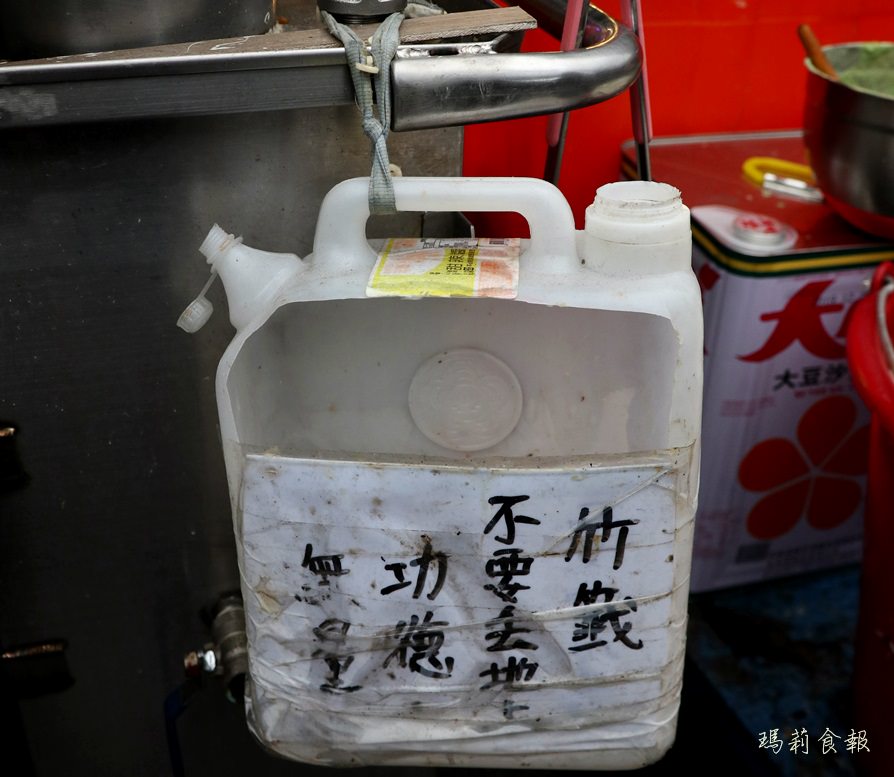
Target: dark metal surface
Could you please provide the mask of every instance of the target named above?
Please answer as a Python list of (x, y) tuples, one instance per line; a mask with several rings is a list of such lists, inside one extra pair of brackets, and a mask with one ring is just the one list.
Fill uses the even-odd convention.
[[(183, 651), (208, 640), (198, 611), (238, 583), (228, 493), (218, 435), (213, 372), (231, 332), (219, 286), (210, 293), (218, 312), (200, 335), (189, 337), (174, 326), (178, 314), (206, 280), (208, 270), (196, 249), (215, 220), (253, 245), (275, 251), (309, 252), (319, 203), (330, 186), (347, 177), (369, 174), (369, 148), (353, 106), (347, 107), (248, 115), (5, 130), (0, 137), (0, 417), (16, 427), (17, 456), (32, 479), (26, 488), (0, 495), (0, 633), (6, 646), (58, 635), (68, 640), (67, 660), (75, 683), (70, 690), (22, 702), (22, 713), (38, 775), (158, 775), (169, 773), (161, 702), (181, 682)], [(394, 136), (390, 156), (409, 174), (458, 174), (462, 149), (460, 130)], [(201, 763), (206, 744), (221, 750), (212, 761), (253, 763), (253, 775), (265, 775), (268, 762), (243, 734), (231, 746), (251, 749), (236, 758), (228, 740), (196, 738), (185, 760)], [(401, 224), (373, 225), (378, 234), (419, 233), (418, 215)]]
[(347, 70), (340, 60), (329, 64), (323, 62), (299, 74), (290, 69), (256, 70), (240, 71), (234, 79), (228, 73), (186, 74), (176, 76), (176, 84), (169, 83), (163, 75), (110, 80), (60, 82), (40, 87), (26, 86), (6, 86), (0, 92), (0, 128), (75, 123), (92, 121), (255, 112), (296, 108), (312, 108), (353, 103), (353, 94)]
[(363, 23), (375, 19), (381, 19), (392, 13), (404, 11), (407, 5), (407, 0), (317, 0), (317, 4), (320, 9), (328, 12), (344, 23), (348, 24)]
[(104, 0), (42, 0), (39, 4), (26, 0), (3, 0), (0, 4), (0, 57), (19, 58), (63, 55), (186, 41), (264, 33), (274, 22), (274, 0)]

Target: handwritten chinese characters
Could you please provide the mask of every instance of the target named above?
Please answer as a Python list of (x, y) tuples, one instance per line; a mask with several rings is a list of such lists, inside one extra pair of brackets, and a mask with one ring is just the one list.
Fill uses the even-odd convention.
[(312, 656), (322, 658), (328, 670), (327, 676), (323, 683), (319, 686), (321, 691), (332, 694), (339, 693), (351, 693), (360, 689), (359, 685), (347, 686), (341, 675), (350, 667), (354, 660), (353, 655), (345, 655), (344, 650), (345, 639), (351, 624), (338, 619), (326, 619), (313, 629), (314, 636), (322, 646), (314, 652)]
[[(485, 575), (496, 582), (484, 584), (483, 588), (503, 603), (498, 616), (486, 622), (486, 651), (496, 653), (514, 652), (531, 653), (540, 647), (532, 636), (532, 629), (515, 621), (519, 593), (530, 591), (531, 586), (518, 582), (516, 578), (529, 578), (535, 560), (519, 547), (495, 549), (485, 564)], [(509, 696), (501, 701), (504, 718), (512, 718), (520, 709), (514, 704), (509, 691), (534, 679), (540, 665), (525, 655), (517, 656), (503, 656), (480, 673), (479, 677), (488, 677), (489, 681), (480, 687), (482, 691), (498, 687)], [(488, 504), (497, 508), (483, 530), (485, 536), (494, 532), (493, 540), (508, 545), (516, 543), (517, 524), (528, 527), (542, 525), (539, 519), (515, 513), (514, 507), (531, 499), (529, 495), (503, 496), (490, 496)], [(493, 531), (502, 522), (504, 537)]]
[(395, 657), (399, 665), (429, 678), (440, 679), (450, 677), (455, 660), (451, 657), (440, 658), (440, 652), (444, 645), (445, 635), (442, 628), (450, 625), (445, 621), (434, 621), (432, 611), (427, 611), (421, 620), (418, 615), (412, 615), (409, 621), (401, 621), (396, 625), (393, 636), (398, 639), (398, 644), (388, 655), (382, 665), (385, 669)]
[[(434, 553), (430, 542), (426, 540), (422, 555), (410, 561), (409, 566), (418, 569), (412, 595), (412, 599), (419, 599), (424, 590), (430, 567), (434, 564), (437, 576), (431, 589), (426, 595), (427, 600), (434, 600), (440, 592), (446, 580), (448, 565), (448, 555), (442, 552)], [(386, 570), (394, 575), (396, 582), (382, 588), (380, 593), (387, 595), (408, 587), (413, 583), (405, 578), (407, 563), (397, 562), (388, 563), (382, 558)]]
[(606, 607), (582, 617), (580, 622), (575, 624), (575, 631), (572, 637), (572, 642), (589, 641), (569, 647), (570, 651), (577, 652), (603, 646), (609, 643), (604, 639), (597, 638), (609, 625), (614, 635), (613, 641), (620, 642), (629, 648), (637, 650), (643, 647), (642, 640), (633, 641), (628, 635), (632, 625), (630, 621), (620, 622), (621, 618), (638, 609), (636, 603), (630, 596), (624, 597), (624, 604), (611, 604), (618, 589), (603, 586), (598, 580), (588, 589), (585, 583), (581, 584), (575, 602), (575, 606), (596, 604), (602, 596), (602, 601), (608, 603)]
[[(253, 667), (253, 680), (271, 697), (281, 685), (282, 695), (331, 713), (369, 710), (385, 716), (429, 717), (473, 710), (477, 720), (495, 722), (598, 713), (614, 704), (611, 694), (586, 695), (603, 681), (613, 685), (621, 675), (642, 684), (642, 698), (661, 698), (661, 689), (652, 683), (672, 654), (668, 635), (660, 626), (671, 621), (675, 517), (673, 469), (654, 460), (635, 469), (620, 465), (604, 471), (584, 463), (577, 476), (531, 470), (480, 481), (464, 469), (441, 470), (387, 489), (369, 486), (388, 472), (346, 464), (346, 488), (314, 494), (332, 473), (331, 465), (279, 463), (285, 470), (270, 487), (257, 482), (245, 491), (246, 544), (243, 559), (248, 585), (264, 594), (247, 600), (251, 622), (250, 642), (266, 656)], [(289, 506), (303, 499), (315, 508), (289, 512)]]
[(601, 534), (599, 541), (600, 545), (606, 544), (611, 537), (613, 528), (619, 528), (612, 568), (618, 570), (622, 565), (630, 526), (635, 525), (636, 521), (631, 520), (613, 521), (613, 507), (607, 506), (602, 511), (602, 521), (581, 523), (589, 516), (589, 508), (582, 508), (578, 519), (579, 523), (572, 536), (572, 540), (565, 557), (565, 562), (570, 562), (578, 548), (581, 536), (584, 536), (582, 559), (583, 563), (588, 563), (592, 557), (594, 540), (597, 530)]
[[(633, 625), (631, 621), (620, 622), (622, 618), (637, 611), (637, 603), (631, 596), (624, 596), (621, 602), (614, 601), (620, 589), (604, 585), (601, 580), (596, 580), (590, 585), (580, 582), (573, 607), (590, 606), (601, 603), (605, 606), (586, 613), (575, 622), (570, 651), (579, 652), (605, 646), (609, 642), (600, 636), (609, 627), (613, 634), (612, 642), (619, 642), (630, 649), (639, 650), (644, 646), (642, 640), (634, 640), (628, 635)], [(569, 548), (564, 558), (565, 562), (571, 562), (574, 558), (583, 535), (582, 564), (588, 564), (593, 556), (593, 547), (599, 531), (598, 548), (607, 546), (614, 529), (618, 529), (613, 556), (612, 570), (620, 570), (623, 565), (627, 541), (631, 526), (638, 524), (637, 520), (615, 520), (613, 507), (607, 506), (601, 512), (601, 519), (597, 522), (587, 519), (591, 512), (585, 507), (581, 509), (578, 520), (578, 527), (574, 530)]]

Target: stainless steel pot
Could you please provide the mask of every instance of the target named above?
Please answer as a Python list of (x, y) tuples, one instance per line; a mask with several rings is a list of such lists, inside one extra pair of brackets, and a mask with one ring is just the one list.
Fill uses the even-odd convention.
[(894, 94), (871, 91), (867, 83), (851, 87), (848, 72), (865, 61), (868, 46), (880, 55), (875, 61), (879, 68), (890, 69), (894, 81), (894, 44), (872, 44), (829, 45), (823, 49), (831, 63), (843, 79), (836, 81), (821, 73), (807, 60), (808, 85), (804, 124), (805, 142), (818, 183), (830, 205), (855, 226), (874, 234), (894, 240)]
[(160, 44), (204, 40), (262, 33), (268, 30), (274, 21), (274, 0), (44, 0), (38, 4), (25, 0), (0, 0), (0, 57), (12, 60), (140, 47)]

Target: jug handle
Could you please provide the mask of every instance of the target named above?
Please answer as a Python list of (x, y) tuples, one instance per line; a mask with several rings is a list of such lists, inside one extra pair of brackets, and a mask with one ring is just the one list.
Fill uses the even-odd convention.
[[(574, 221), (571, 209), (558, 187), (539, 179), (525, 178), (399, 177), (394, 179), (395, 200), (398, 211), (462, 211), (517, 212), (529, 223), (531, 238), (522, 259), (524, 269), (547, 273), (563, 273), (578, 269), (580, 262), (576, 250)], [(324, 198), (318, 218), (313, 251), (313, 262), (323, 272), (369, 271), (377, 256), (367, 242), (365, 228), (369, 213), (368, 197), (369, 177), (348, 179), (335, 186)]]

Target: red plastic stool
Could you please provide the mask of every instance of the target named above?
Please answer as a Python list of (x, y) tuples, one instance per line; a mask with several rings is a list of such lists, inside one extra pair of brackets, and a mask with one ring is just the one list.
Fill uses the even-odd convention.
[(884, 263), (875, 271), (869, 295), (856, 304), (847, 335), (848, 360), (855, 386), (872, 413), (870, 437), (868, 490), (864, 529), (864, 555), (860, 610), (856, 641), (855, 680), (856, 722), (866, 730), (870, 752), (867, 757), (869, 772), (874, 777), (894, 775), (894, 739), (891, 735), (891, 722), (894, 718), (894, 348), (891, 341), (894, 328), (894, 263)]

